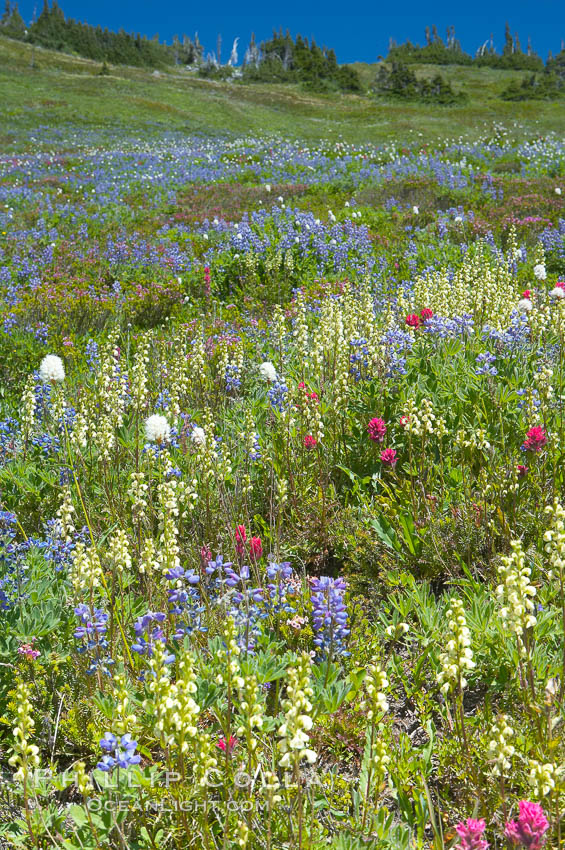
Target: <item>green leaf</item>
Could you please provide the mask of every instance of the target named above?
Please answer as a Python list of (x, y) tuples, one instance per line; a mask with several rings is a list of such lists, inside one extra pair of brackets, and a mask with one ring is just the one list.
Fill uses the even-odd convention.
[(397, 551), (401, 551), (402, 547), (394, 529), (383, 516), (379, 518), (374, 517), (369, 520), (369, 523), (376, 532), (380, 540), (389, 548)]
[(418, 536), (412, 516), (409, 514), (401, 514), (399, 517), (399, 521), (402, 527), (403, 535), (404, 539), (409, 550), (412, 555), (417, 556), (421, 553), (422, 547), (422, 541)]
[(81, 805), (73, 804), (69, 807), (68, 812), (69, 816), (72, 818), (75, 824), (80, 827), (88, 824), (88, 817), (85, 810)]

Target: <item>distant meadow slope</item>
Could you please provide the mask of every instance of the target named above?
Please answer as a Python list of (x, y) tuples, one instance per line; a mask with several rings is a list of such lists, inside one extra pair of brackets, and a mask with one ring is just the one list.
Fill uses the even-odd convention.
[[(102, 76), (100, 63), (28, 45), (0, 36), (0, 140), (4, 146), (14, 140), (19, 130), (62, 124), (94, 126), (154, 127), (220, 134), (277, 133), (306, 139), (341, 138), (349, 142), (385, 141), (391, 137), (437, 139), (463, 134), (475, 139), (494, 121), (517, 126), (524, 135), (550, 132), (565, 132), (565, 102), (526, 101), (515, 103), (499, 99), (511, 80), (523, 80), (523, 72), (459, 66), (442, 66), (441, 71), (455, 89), (468, 95), (465, 104), (433, 107), (425, 103), (384, 101), (370, 92), (377, 66), (363, 63), (353, 64), (366, 88), (366, 94), (320, 94), (301, 90), (297, 84), (245, 84), (201, 79), (192, 72), (180, 68), (156, 71), (114, 65)], [(438, 67), (417, 65), (417, 77), (433, 76)]]

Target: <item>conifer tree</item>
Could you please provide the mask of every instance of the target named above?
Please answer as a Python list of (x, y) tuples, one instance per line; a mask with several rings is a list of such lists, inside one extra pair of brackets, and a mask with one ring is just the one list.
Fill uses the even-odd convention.
[(506, 56), (512, 55), (514, 51), (514, 44), (510, 29), (509, 23), (506, 21), (505, 28), (505, 42), (503, 50), (503, 55)]

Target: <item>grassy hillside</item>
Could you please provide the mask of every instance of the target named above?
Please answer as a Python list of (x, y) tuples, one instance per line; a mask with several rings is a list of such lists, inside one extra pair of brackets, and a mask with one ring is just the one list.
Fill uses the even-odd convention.
[[(378, 102), (371, 96), (311, 94), (289, 85), (245, 85), (197, 79), (192, 72), (178, 70), (158, 73), (125, 67), (112, 67), (108, 76), (99, 76), (100, 64), (79, 58), (45, 50), (0, 37), (0, 140), (7, 145), (19, 132), (42, 124), (123, 125), (133, 128), (155, 124), (190, 131), (241, 133), (283, 133), (308, 139), (343, 137), (347, 141), (381, 141), (393, 136), (408, 142), (414, 133), (430, 139), (456, 135), (479, 136), (494, 120), (509, 124), (515, 121), (524, 132), (563, 131), (563, 103), (526, 102), (517, 104), (501, 101), (498, 96), (512, 78), (522, 78), (522, 73), (454, 66), (441, 69), (457, 89), (465, 91), (470, 98), (465, 105), (430, 109), (429, 105)], [(359, 63), (356, 66), (368, 88), (371, 83), (377, 66)], [(418, 66), (417, 73), (425, 75), (437, 71), (433, 66)]]

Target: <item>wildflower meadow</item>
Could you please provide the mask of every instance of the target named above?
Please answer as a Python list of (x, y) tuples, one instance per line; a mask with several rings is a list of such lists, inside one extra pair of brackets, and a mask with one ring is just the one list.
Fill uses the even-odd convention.
[(137, 133), (62, 123), (18, 132), (0, 154), (0, 405), (0, 846), (21, 848), (169, 850), (312, 850), (537, 849), (565, 847), (565, 141), (556, 135), (531, 135), (491, 125), (476, 141), (302, 142), (281, 136), (208, 136), (150, 127)]

